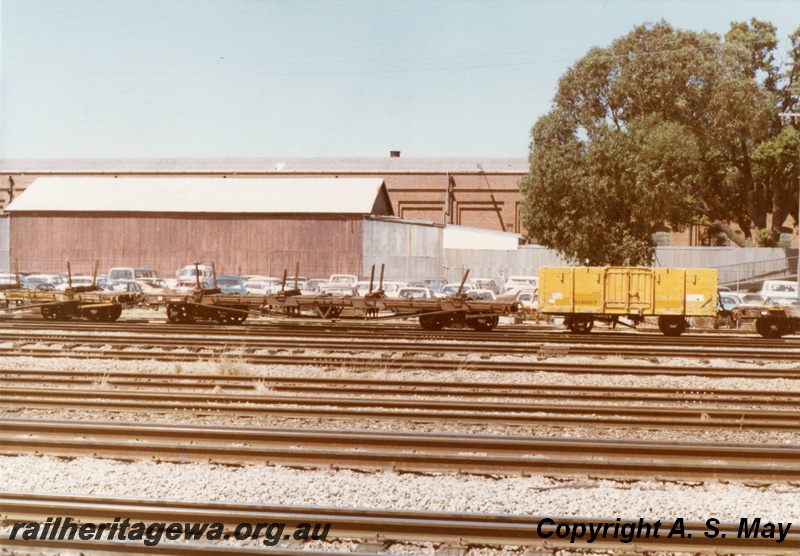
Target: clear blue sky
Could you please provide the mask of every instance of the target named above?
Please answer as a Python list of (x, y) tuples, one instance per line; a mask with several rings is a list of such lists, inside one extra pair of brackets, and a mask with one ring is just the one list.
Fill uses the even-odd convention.
[(391, 149), (410, 157), (523, 157), (528, 155), (529, 129), (548, 110), (560, 76), (593, 46), (606, 46), (639, 24), (664, 19), (676, 27), (725, 33), (730, 22), (758, 18), (776, 23), (785, 50), (785, 37), (800, 25), (800, 4), (797, 0), (705, 1), (629, 1), (243, 0), (0, 0), (0, 157), (327, 157), (386, 156)]

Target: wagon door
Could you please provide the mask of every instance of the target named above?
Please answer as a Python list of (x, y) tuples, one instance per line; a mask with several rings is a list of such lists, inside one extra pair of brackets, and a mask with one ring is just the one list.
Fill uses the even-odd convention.
[(688, 316), (715, 316), (717, 305), (718, 274), (716, 269), (686, 269), (686, 282), (685, 297), (686, 303), (685, 314)]
[(605, 292), (605, 314), (652, 314), (653, 306), (653, 274), (651, 269), (647, 268), (613, 268), (606, 269)]
[(655, 315), (681, 315), (685, 313), (684, 299), (685, 276), (686, 272), (682, 269), (658, 268), (655, 272)]
[(573, 268), (557, 267), (541, 267), (539, 271), (539, 299), (540, 311), (544, 313), (569, 313), (573, 312)]

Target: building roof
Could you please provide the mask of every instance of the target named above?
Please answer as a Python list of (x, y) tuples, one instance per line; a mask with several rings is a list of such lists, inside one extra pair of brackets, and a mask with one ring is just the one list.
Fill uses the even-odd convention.
[(529, 169), (528, 158), (427, 158), (377, 157), (369, 158), (274, 158), (111, 158), (103, 159), (71, 158), (49, 159), (0, 159), (0, 172), (15, 174), (79, 173), (108, 174), (142, 174), (147, 173), (170, 174), (206, 174), (210, 173), (231, 174), (303, 173), (354, 174), (454, 173), (525, 174)]
[(369, 214), (392, 215), (391, 204), (383, 180), (379, 178), (277, 178), (268, 179), (174, 178), (45, 177), (37, 179), (6, 208), (10, 212), (30, 211), (49, 212), (125, 212), (206, 213), (302, 213)]

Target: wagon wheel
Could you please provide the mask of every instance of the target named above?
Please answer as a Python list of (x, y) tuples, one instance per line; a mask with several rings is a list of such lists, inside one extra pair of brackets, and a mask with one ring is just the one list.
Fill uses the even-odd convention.
[(664, 335), (674, 337), (680, 336), (688, 327), (687, 323), (684, 317), (680, 316), (661, 316), (659, 318), (658, 325), (660, 330)]
[(47, 306), (41, 308), (41, 313), (44, 318), (50, 320), (55, 320), (62, 321), (69, 320), (70, 317), (66, 314), (64, 307), (60, 306)]
[(167, 308), (167, 313), (168, 321), (172, 323), (183, 324), (192, 324), (195, 320), (192, 308), (188, 305), (183, 303), (177, 303), (175, 304), (169, 304)]
[(587, 334), (593, 329), (594, 320), (590, 317), (579, 317), (575, 316), (567, 319), (566, 324), (568, 328), (572, 333)]
[(44, 319), (51, 320), (57, 320), (57, 314), (54, 307), (48, 306), (42, 306), (41, 309), (41, 314)]
[(96, 308), (85, 309), (83, 312), (83, 316), (89, 320), (95, 322), (110, 322), (110, 316), (111, 312), (109, 307), (100, 307)]
[[(232, 323), (238, 325), (243, 323), (247, 319), (248, 315), (247, 313), (231, 313)], [(241, 311), (246, 311), (248, 307), (240, 306), (236, 306), (235, 308)]]
[(762, 337), (770, 339), (777, 339), (788, 332), (784, 324), (780, 320), (771, 318), (757, 318), (755, 324), (756, 330)]
[(488, 332), (493, 330), (497, 325), (499, 321), (499, 316), (493, 316), (491, 317), (481, 317), (469, 320), (469, 326), (476, 331), (483, 332)]
[(122, 313), (122, 305), (114, 305), (109, 308), (108, 317), (108, 322), (114, 322), (119, 319)]
[(212, 315), (213, 320), (220, 324), (225, 325), (233, 324), (232, 313), (225, 310), (220, 309), (216, 311)]
[(419, 322), (423, 329), (431, 331), (437, 331), (443, 329), (445, 325), (445, 318), (441, 315), (430, 315), (424, 314), (419, 316)]
[(336, 318), (341, 314), (343, 307), (331, 306), (328, 312), (328, 317), (326, 318)]

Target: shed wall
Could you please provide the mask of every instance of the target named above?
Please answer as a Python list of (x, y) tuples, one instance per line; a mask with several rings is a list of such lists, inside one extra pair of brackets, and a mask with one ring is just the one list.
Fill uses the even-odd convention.
[(368, 278), (372, 263), (376, 265), (376, 281), (379, 275), (381, 264), (385, 264), (384, 273), (386, 279), (410, 280), (415, 278), (438, 277), (442, 275), (443, 266), (442, 249), (442, 237), (443, 227), (409, 222), (396, 222), (368, 219), (363, 222), (364, 226), (364, 240), (363, 271), (361, 277)]
[(301, 275), (326, 277), (335, 272), (361, 272), (363, 223), (361, 216), (333, 216), (315, 215), (313, 220), (306, 215), (255, 216), (249, 215), (171, 215), (92, 213), (16, 213), (11, 216), (10, 247), (12, 261), (18, 257), (20, 269), (31, 269), (44, 272), (65, 270), (65, 260), (70, 259), (74, 273), (90, 272), (92, 260), (99, 260), (101, 272), (115, 266), (143, 266), (156, 268), (162, 276), (173, 276), (177, 268), (195, 261), (215, 262), (219, 273), (280, 275), (286, 267), (291, 275), (299, 262)]

